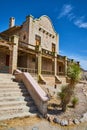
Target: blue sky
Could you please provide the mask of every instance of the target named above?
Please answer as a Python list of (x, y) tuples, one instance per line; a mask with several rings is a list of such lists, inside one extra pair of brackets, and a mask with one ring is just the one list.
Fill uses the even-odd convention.
[(59, 41), (60, 53), (61, 55), (65, 55), (76, 60), (80, 61), (81, 67), (82, 67), (87, 70), (87, 0), (0, 0), (0, 32), (8, 28), (9, 22), (9, 18), (11, 17), (15, 17), (16, 21), (16, 25), (21, 25), (24, 21), (27, 15), (31, 14), (32, 15), (36, 18), (38, 18), (42, 15), (48, 15), (51, 19), (55, 29), (57, 33), (59, 33), (60, 40)]

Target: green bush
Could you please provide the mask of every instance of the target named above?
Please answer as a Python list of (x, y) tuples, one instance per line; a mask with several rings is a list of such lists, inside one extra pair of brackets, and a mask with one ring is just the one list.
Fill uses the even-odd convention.
[(69, 102), (71, 98), (71, 96), (73, 92), (68, 85), (66, 85), (62, 87), (61, 92), (58, 93), (58, 97), (59, 96), (61, 100), (61, 104), (62, 110), (63, 111), (65, 112), (67, 107), (67, 105)]
[(75, 108), (78, 103), (78, 101), (79, 101), (77, 97), (74, 97), (71, 102), (72, 102), (73, 107)]

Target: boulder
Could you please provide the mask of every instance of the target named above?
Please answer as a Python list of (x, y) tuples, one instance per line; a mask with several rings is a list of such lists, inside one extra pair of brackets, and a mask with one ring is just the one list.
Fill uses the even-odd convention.
[(72, 119), (69, 119), (68, 122), (69, 125), (73, 125), (74, 124)]
[(49, 116), (48, 119), (49, 122), (53, 122), (54, 118), (53, 116)]
[(63, 119), (60, 124), (63, 126), (67, 126), (68, 125), (68, 121), (65, 119)]
[(86, 122), (87, 120), (87, 113), (84, 113), (81, 119), (80, 118), (80, 122)]
[(53, 122), (56, 123), (60, 124), (61, 120), (59, 118), (55, 117), (54, 118)]
[(78, 119), (74, 119), (73, 121), (75, 125), (76, 123), (78, 125), (80, 123)]

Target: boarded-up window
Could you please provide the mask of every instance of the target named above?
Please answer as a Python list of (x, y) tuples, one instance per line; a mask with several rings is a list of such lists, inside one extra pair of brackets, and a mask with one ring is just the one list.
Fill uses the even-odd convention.
[(36, 46), (37, 45), (38, 47), (41, 43), (41, 37), (37, 35), (35, 35)]
[(52, 43), (52, 52), (55, 52), (55, 45), (56, 44)]

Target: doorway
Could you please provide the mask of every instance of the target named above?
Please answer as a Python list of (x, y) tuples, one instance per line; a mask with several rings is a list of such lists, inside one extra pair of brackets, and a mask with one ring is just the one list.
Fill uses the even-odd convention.
[(9, 66), (9, 55), (6, 55), (6, 66)]

